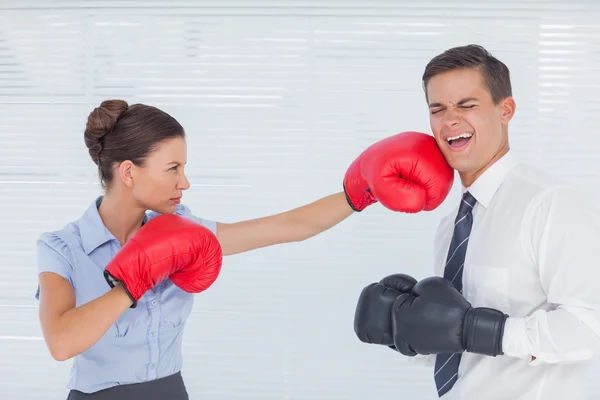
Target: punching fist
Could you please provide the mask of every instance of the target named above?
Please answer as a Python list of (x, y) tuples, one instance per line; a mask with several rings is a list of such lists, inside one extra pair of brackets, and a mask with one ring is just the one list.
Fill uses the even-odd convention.
[(104, 276), (110, 286), (114, 287), (117, 281), (122, 283), (133, 302), (131, 307), (135, 308), (139, 299), (151, 288), (168, 277), (183, 290), (193, 293), (197, 293), (207, 289), (219, 275), (222, 263), (222, 251), (216, 236), (208, 229), (198, 223), (174, 214), (164, 214), (151, 219), (128, 241), (105, 268)]
[[(373, 283), (365, 287), (360, 294), (355, 313), (354, 324), (354, 330), (357, 336), (362, 342), (367, 343), (383, 345), (394, 347), (391, 313), (393, 304), (397, 297), (404, 293), (410, 293), (413, 287), (418, 282), (413, 277), (402, 274), (396, 274), (385, 277), (379, 283)], [(411, 356), (417, 354), (407, 345), (399, 341), (395, 348), (403, 354)]]
[(505, 322), (508, 316), (500, 311), (488, 308), (474, 308), (449, 281), (441, 277), (431, 277), (418, 282), (413, 288), (412, 294), (403, 294), (394, 301), (392, 316), (394, 336), (394, 341), (407, 342), (418, 354), (460, 353), (464, 351), (492, 356), (502, 355), (502, 341)]
[(344, 178), (344, 190), (350, 206), (356, 211), (361, 211), (368, 206), (378, 201), (389, 210), (411, 213), (434, 210), (443, 202), (451, 189), (454, 178), (454, 172), (445, 159), (434, 138), (424, 133), (416, 132), (404, 132), (384, 139), (368, 147), (349, 167)]

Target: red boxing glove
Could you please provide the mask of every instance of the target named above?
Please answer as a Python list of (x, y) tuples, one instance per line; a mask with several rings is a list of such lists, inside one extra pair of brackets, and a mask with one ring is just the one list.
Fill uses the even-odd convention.
[(447, 162), (433, 137), (424, 133), (416, 132), (404, 132), (384, 139), (368, 147), (349, 167), (344, 178), (344, 190), (350, 206), (356, 211), (361, 211), (368, 206), (378, 201), (385, 207), (393, 211), (412, 213), (423, 211), (430, 211), (436, 208), (444, 201), (452, 187), (454, 179), (454, 171)]
[(207, 289), (218, 277), (222, 263), (222, 250), (217, 238), (210, 230), (196, 222), (174, 214), (164, 214), (155, 217), (145, 224), (122, 248), (105, 268), (104, 276), (110, 286), (114, 287), (117, 282), (122, 283), (133, 302), (131, 308), (137, 307), (137, 302), (146, 291), (170, 276), (173, 282), (182, 289), (191, 293), (197, 293)]

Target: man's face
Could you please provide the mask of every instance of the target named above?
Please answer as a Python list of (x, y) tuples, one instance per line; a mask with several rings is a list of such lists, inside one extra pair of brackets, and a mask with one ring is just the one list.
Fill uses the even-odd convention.
[(475, 69), (459, 69), (440, 74), (431, 79), (426, 87), (430, 114), (430, 125), (436, 140), (448, 163), (459, 172), (466, 186), (470, 185), (479, 175), (508, 150), (507, 126), (514, 113), (515, 107), (514, 100), (509, 96), (495, 105), (480, 73)]

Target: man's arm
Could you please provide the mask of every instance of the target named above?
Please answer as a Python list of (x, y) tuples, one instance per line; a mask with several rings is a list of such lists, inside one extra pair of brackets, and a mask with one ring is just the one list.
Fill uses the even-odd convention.
[(502, 347), (506, 355), (527, 359), (534, 363), (555, 363), (581, 361), (589, 359), (600, 350), (600, 271), (597, 250), (600, 243), (600, 212), (590, 199), (568, 188), (560, 188), (552, 191), (537, 203), (532, 205), (532, 217), (526, 222), (530, 227), (524, 226), (529, 233), (531, 254), (538, 263), (540, 281), (547, 294), (547, 302), (553, 306), (553, 310), (539, 310), (524, 318), (508, 318), (505, 328)]
[(568, 312), (565, 308), (559, 308), (552, 311), (538, 311), (525, 318), (508, 318), (506, 323), (503, 341), (503, 350), (505, 355), (528, 359), (532, 364), (545, 363), (556, 363), (582, 361), (592, 358), (599, 348), (600, 342), (599, 335), (583, 322), (581, 318)]
[(522, 227), (529, 242), (532, 260), (536, 261), (542, 286), (547, 294), (547, 301), (544, 307), (524, 318), (511, 317), (500, 310), (483, 307), (473, 307), (450, 282), (438, 276), (419, 281), (413, 288), (412, 293), (399, 296), (393, 306), (393, 327), (395, 340), (405, 341), (419, 354), (455, 353), (463, 351), (491, 356), (509, 356), (523, 358), (534, 364), (545, 363), (567, 363), (584, 361), (593, 357), (600, 349), (600, 291), (598, 287), (600, 272), (595, 251), (600, 235), (600, 213), (590, 201), (581, 196), (561, 188), (548, 193), (541, 199), (531, 206), (529, 215), (524, 218)]

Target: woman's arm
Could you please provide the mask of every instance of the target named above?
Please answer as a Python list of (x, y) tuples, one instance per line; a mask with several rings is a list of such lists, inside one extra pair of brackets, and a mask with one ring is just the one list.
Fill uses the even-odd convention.
[(81, 353), (95, 344), (108, 330), (113, 323), (131, 306), (132, 302), (124, 289), (120, 284), (104, 295), (82, 306), (76, 308), (75, 293), (70, 283), (58, 274), (50, 272), (43, 272), (39, 274), (40, 288), (40, 307), (39, 316), (44, 338), (52, 357), (59, 361), (64, 361)]
[(343, 191), (326, 197), (306, 205), (281, 213), (265, 217), (233, 223), (217, 223), (217, 236), (221, 244), (224, 255), (230, 255), (277, 244), (302, 241), (312, 237), (338, 224), (351, 215), (354, 211), (350, 206)]

